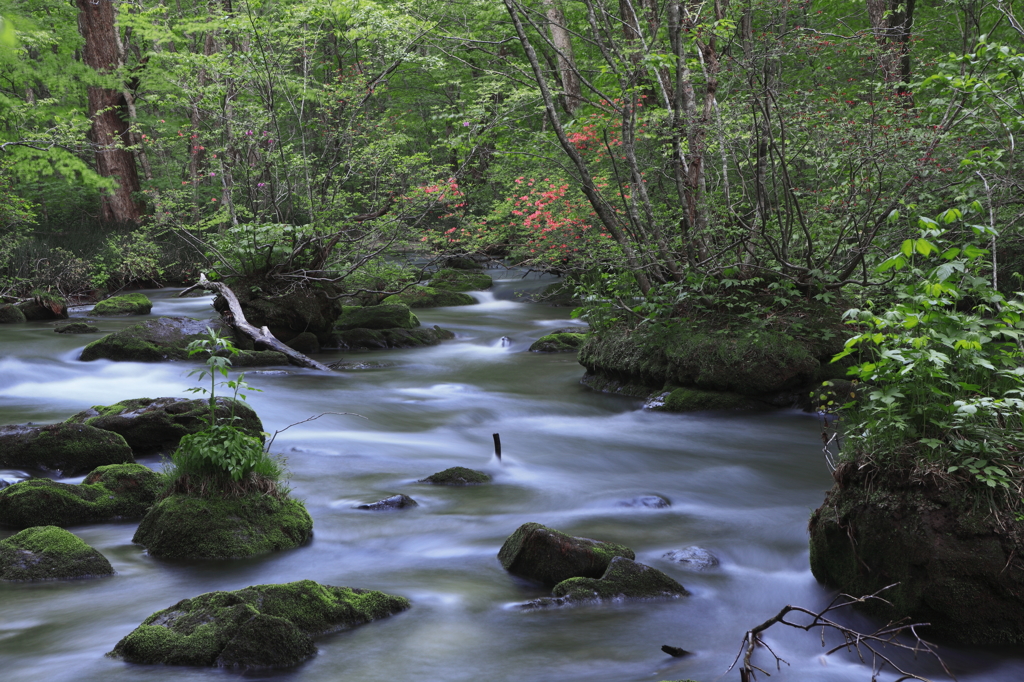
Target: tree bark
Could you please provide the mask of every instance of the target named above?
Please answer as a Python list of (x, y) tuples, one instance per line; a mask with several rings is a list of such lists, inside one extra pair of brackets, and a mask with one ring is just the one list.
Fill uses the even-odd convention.
[(565, 16), (554, 0), (543, 0), (549, 25), (551, 41), (557, 53), (557, 62), (564, 95), (564, 107), (571, 116), (580, 105), (582, 100), (580, 79), (577, 70), (570, 33), (567, 29)]
[[(96, 149), (96, 168), (100, 176), (116, 179), (118, 186), (114, 193), (102, 197), (101, 220), (111, 223), (139, 222), (142, 210), (134, 195), (141, 190), (134, 155), (125, 148), (130, 145), (129, 126), (121, 113), (127, 105), (123, 90), (89, 86), (88, 91), (88, 111), (93, 124), (89, 136)], [(83, 51), (83, 62), (100, 73), (107, 74), (122, 65), (123, 59), (120, 39), (116, 26), (116, 14), (112, 2), (104, 0), (94, 3), (90, 0), (75, 0), (79, 11), (78, 21), (81, 34), (85, 40)]]

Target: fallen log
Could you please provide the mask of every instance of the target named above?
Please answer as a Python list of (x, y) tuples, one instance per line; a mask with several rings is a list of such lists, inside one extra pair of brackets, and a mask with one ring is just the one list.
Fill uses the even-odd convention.
[(237, 297), (231, 289), (223, 283), (210, 281), (201, 272), (199, 282), (187, 288), (179, 293), (179, 297), (195, 289), (204, 289), (214, 291), (223, 297), (227, 302), (232, 319), (227, 322), (234, 328), (259, 344), (269, 349), (284, 354), (293, 365), (325, 371), (332, 371), (328, 367), (289, 347), (276, 338), (267, 327), (257, 328), (247, 321)]

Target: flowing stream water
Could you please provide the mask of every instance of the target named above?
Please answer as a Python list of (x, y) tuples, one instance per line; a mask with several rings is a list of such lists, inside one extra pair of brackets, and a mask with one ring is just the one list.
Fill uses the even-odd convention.
[[(790, 604), (822, 609), (834, 593), (816, 582), (808, 569), (806, 520), (832, 482), (821, 455), (818, 418), (795, 410), (743, 413), (666, 414), (644, 411), (639, 401), (591, 392), (578, 382), (583, 372), (572, 354), (543, 355), (526, 352), (533, 340), (568, 323), (568, 309), (520, 302), (516, 294), (550, 283), (515, 272), (494, 271), (495, 289), (475, 295), (479, 305), (417, 311), (423, 323), (454, 330), (456, 339), (431, 348), (360, 353), (321, 353), (318, 359), (385, 363), (384, 367), (327, 374), (289, 367), (247, 374), (247, 381), (263, 390), (248, 397), (270, 433), (319, 413), (338, 412), (280, 433), (272, 449), (287, 458), (294, 496), (304, 501), (314, 521), (314, 541), (295, 550), (234, 561), (168, 561), (155, 559), (130, 542), (137, 523), (104, 523), (70, 529), (109, 558), (117, 576), (92, 580), (0, 584), (0, 678), (7, 682), (267, 679), (297, 681), (576, 681), (739, 680), (736, 670), (724, 675), (748, 629)], [(150, 614), (199, 593), (300, 580), (373, 589), (409, 597), (414, 606), (400, 615), (317, 640), (319, 655), (294, 669), (242, 673), (211, 669), (130, 665), (103, 655)], [(97, 336), (55, 335), (49, 322), (0, 326), (0, 424), (56, 422), (92, 405), (139, 397), (188, 396), (190, 363), (146, 364), (78, 361), (82, 346)], [(506, 574), (495, 557), (502, 542), (521, 524), (533, 521), (576, 535), (626, 544), (639, 560), (673, 576), (693, 594), (682, 599), (530, 610), (515, 607), (548, 591)], [(776, 673), (771, 655), (762, 650), (754, 658), (778, 680), (869, 681), (871, 668), (844, 652), (824, 658), (818, 635), (774, 627), (766, 640), (789, 664)], [(943, 656), (961, 681), (1024, 680), (1024, 662), (1017, 652), (943, 649)], [(493, 474), (490, 485), (447, 488), (417, 482), (427, 475), (458, 464)], [(180, 299), (163, 289), (151, 292), (155, 315), (213, 316), (209, 298)], [(667, 552), (696, 545), (719, 557), (720, 565), (697, 571), (663, 557)], [(353, 507), (399, 493), (414, 497), (418, 508), (370, 513)], [(671, 506), (651, 509), (635, 502), (646, 495), (664, 496)], [(686, 658), (670, 658), (659, 649), (665, 643), (694, 652)], [(935, 664), (920, 660), (915, 670), (944, 680)], [(877, 624), (851, 613), (840, 620), (867, 629)], [(98, 322), (105, 333), (133, 322), (126, 318)], [(501, 433), (503, 459), (493, 457), (492, 433)], [(159, 469), (159, 456), (140, 461)]]

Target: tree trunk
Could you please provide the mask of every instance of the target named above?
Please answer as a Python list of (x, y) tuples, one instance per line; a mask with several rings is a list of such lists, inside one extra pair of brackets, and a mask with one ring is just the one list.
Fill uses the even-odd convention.
[[(141, 208), (134, 196), (141, 189), (134, 157), (125, 147), (130, 145), (129, 126), (121, 114), (127, 103), (122, 90), (90, 86), (88, 90), (88, 111), (93, 124), (89, 136), (96, 149), (96, 168), (101, 176), (116, 179), (118, 186), (114, 194), (103, 196), (101, 214), (103, 222), (140, 222)], [(79, 29), (84, 39), (83, 58), (85, 64), (103, 74), (117, 69), (122, 63), (121, 45), (116, 26), (116, 15), (112, 2), (104, 0), (94, 3), (89, 0), (77, 0)]]
[(571, 116), (581, 103), (581, 85), (574, 56), (570, 33), (567, 29), (564, 14), (554, 0), (543, 0), (546, 11), (552, 43), (557, 53), (557, 62), (564, 95), (564, 107)]

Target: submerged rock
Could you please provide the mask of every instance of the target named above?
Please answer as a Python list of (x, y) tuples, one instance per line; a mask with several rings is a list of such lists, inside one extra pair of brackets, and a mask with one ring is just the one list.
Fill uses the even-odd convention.
[(462, 486), (486, 483), (492, 481), (491, 476), (485, 473), (463, 467), (452, 467), (443, 471), (439, 472), (420, 480), (419, 482), (425, 482), (437, 485)]
[(438, 289), (460, 292), (489, 289), (494, 282), (491, 277), (481, 272), (475, 272), (451, 268), (445, 268), (435, 273), (429, 282), (429, 286)]
[(418, 503), (410, 497), (403, 494), (398, 494), (373, 503), (360, 505), (356, 507), (357, 509), (379, 511), (392, 510), (418, 506)]
[[(84, 361), (103, 359), (118, 361), (151, 362), (189, 359), (187, 347), (190, 342), (204, 337), (208, 329), (223, 331), (230, 337), (231, 331), (218, 321), (204, 321), (181, 317), (160, 317), (134, 324), (90, 343), (83, 349), (80, 359)], [(232, 357), (232, 364), (236, 367), (287, 364), (287, 359), (283, 354), (271, 351), (243, 351)], [(204, 359), (200, 354), (192, 359)]]
[(400, 303), (369, 306), (344, 306), (341, 315), (333, 328), (337, 331), (345, 331), (359, 329), (381, 330), (402, 329), (413, 329), (420, 326), (420, 321), (412, 312), (410, 306)]
[(641, 495), (625, 500), (621, 500), (617, 502), (617, 506), (633, 508), (640, 508), (659, 509), (668, 508), (672, 505), (669, 500), (659, 495)]
[(0, 542), (0, 580), (15, 581), (30, 581), (95, 577), (112, 575), (114, 571), (108, 560), (99, 552), (68, 531), (54, 526), (41, 526), (26, 529)]
[(141, 518), (155, 501), (163, 485), (163, 476), (137, 463), (101, 466), (89, 474), (81, 485), (65, 484), (46, 479), (28, 479), (0, 490), (0, 525), (16, 528), (25, 528), (42, 525), (65, 526), (111, 520)]
[(662, 557), (673, 562), (681, 564), (693, 570), (705, 570), (719, 565), (719, 559), (705, 549), (695, 546), (688, 547), (666, 553)]
[(469, 305), (477, 303), (476, 299), (464, 293), (419, 285), (415, 285), (402, 292), (385, 298), (382, 304), (390, 304), (401, 303), (407, 305), (411, 308), (425, 308)]
[(558, 583), (552, 590), (552, 604), (563, 604), (595, 601), (673, 598), (690, 595), (688, 591), (679, 583), (664, 573), (654, 568), (620, 556), (612, 557), (606, 571), (598, 578), (574, 577)]
[(375, 591), (325, 585), (304, 580), (280, 585), (259, 585), (232, 592), (213, 592), (186, 599), (152, 615), (133, 631), (117, 643), (110, 655), (131, 663), (248, 668), (284, 667), (297, 665), (317, 653), (313, 638), (387, 617), (408, 609), (411, 605), (407, 599)]
[(442, 329), (436, 325), (432, 328), (406, 329), (401, 328), (378, 330), (360, 328), (336, 332), (332, 337), (331, 342), (332, 346), (345, 350), (377, 350), (401, 348), (410, 348), (437, 345), (442, 341), (454, 338), (454, 332)]
[(96, 304), (92, 312), (96, 315), (107, 316), (117, 316), (149, 314), (152, 308), (152, 303), (149, 298), (142, 294), (136, 292), (112, 297), (101, 301)]
[(10, 304), (0, 305), (0, 324), (25, 323), (27, 319), (23, 311), (17, 306)]
[(134, 463), (133, 452), (121, 435), (83, 424), (54, 424), (41, 427), (19, 425), (0, 427), (0, 467), (24, 468), (57, 472), (64, 476), (75, 476), (87, 473), (100, 465)]
[[(193, 399), (166, 397), (157, 399), (143, 398), (125, 400), (110, 406), (94, 406), (69, 418), (65, 424), (83, 424), (120, 434), (134, 451), (145, 453), (176, 446), (182, 437), (206, 429), (209, 415), (209, 402), (204, 399)], [(226, 398), (218, 398), (215, 414), (219, 421), (224, 422), (234, 417), (231, 424), (251, 436), (263, 439), (263, 425), (256, 413), (247, 403)]]
[(505, 542), (498, 553), (498, 557), (505, 570), (515, 575), (552, 586), (574, 577), (600, 578), (604, 574), (613, 558), (618, 556), (633, 560), (635, 556), (634, 552), (625, 546), (585, 538), (570, 536), (537, 523), (526, 523), (519, 527)]
[(356, 371), (382, 369), (394, 367), (396, 363), (388, 362), (364, 361), (338, 361), (328, 365), (331, 369), (346, 371)]
[(529, 348), (530, 352), (544, 353), (577, 352), (582, 345), (586, 337), (585, 333), (575, 332), (567, 332), (559, 330), (550, 334), (543, 336), (535, 342)]
[(72, 323), (59, 324), (54, 327), (54, 333), (73, 334), (97, 333), (100, 331), (99, 327), (83, 322), (70, 322)]
[(846, 463), (835, 471), (836, 483), (809, 521), (811, 572), (819, 580), (857, 598), (896, 584), (881, 594), (884, 600), (866, 600), (859, 608), (880, 619), (931, 623), (930, 627), (919, 630), (923, 636), (965, 645), (1024, 644), (1024, 560), (1019, 556), (1024, 536), (1019, 522), (999, 523), (976, 488), (966, 483), (939, 485), (937, 476), (918, 481), (889, 479), (870, 464)]
[(201, 497), (186, 495), (170, 495), (152, 506), (141, 522), (131, 542), (144, 546), (152, 556), (173, 559), (195, 558), (214, 559), (240, 558), (298, 547), (312, 538), (312, 520), (301, 501), (289, 499), (279, 499), (270, 495), (255, 494), (239, 498)]

